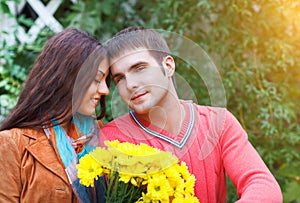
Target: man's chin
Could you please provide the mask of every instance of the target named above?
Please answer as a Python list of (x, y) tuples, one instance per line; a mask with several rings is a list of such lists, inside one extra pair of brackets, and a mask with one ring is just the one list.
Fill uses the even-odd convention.
[(131, 108), (134, 112), (141, 115), (146, 114), (148, 114), (150, 112), (150, 108), (144, 107), (137, 107), (135, 106)]

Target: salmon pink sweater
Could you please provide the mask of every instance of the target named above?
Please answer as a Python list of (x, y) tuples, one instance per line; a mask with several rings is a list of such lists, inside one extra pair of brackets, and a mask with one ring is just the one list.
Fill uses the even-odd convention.
[(201, 203), (205, 203), (226, 202), (226, 174), (236, 187), (239, 199), (237, 202), (257, 203), (261, 202), (266, 203), (278, 203), (282, 202), (282, 194), (279, 186), (275, 179), (257, 152), (248, 140), (247, 134), (233, 115), (225, 109), (221, 108), (201, 106), (191, 103), (182, 102), (185, 108), (186, 116), (181, 129), (178, 135), (174, 135), (165, 130), (152, 125), (131, 112), (117, 118), (106, 125), (102, 128), (100, 137), (102, 144), (104, 140), (118, 140), (122, 142), (139, 143), (145, 143), (156, 148), (174, 153), (179, 159), (187, 164), (190, 173), (194, 174), (196, 178), (195, 189), (195, 194), (199, 199)]

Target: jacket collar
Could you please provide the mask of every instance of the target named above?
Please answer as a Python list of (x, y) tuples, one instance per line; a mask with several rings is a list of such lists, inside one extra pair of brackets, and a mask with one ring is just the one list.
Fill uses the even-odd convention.
[(68, 184), (70, 184), (67, 176), (63, 166), (61, 164), (54, 150), (44, 132), (43, 129), (24, 129), (23, 131), (23, 135), (28, 137), (32, 139), (26, 147), (26, 148), (32, 155), (38, 161), (46, 168), (48, 169), (61, 178)]

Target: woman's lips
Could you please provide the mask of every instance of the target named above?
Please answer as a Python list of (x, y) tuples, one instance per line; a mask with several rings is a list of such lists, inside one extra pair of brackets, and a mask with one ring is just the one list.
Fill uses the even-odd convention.
[(100, 98), (95, 98), (93, 99), (94, 107), (97, 107), (99, 102)]

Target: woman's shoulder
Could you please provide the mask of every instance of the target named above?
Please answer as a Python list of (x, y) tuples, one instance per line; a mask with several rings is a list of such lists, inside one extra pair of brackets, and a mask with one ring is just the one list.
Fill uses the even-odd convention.
[(42, 129), (30, 128), (12, 128), (12, 129), (0, 131), (0, 143), (14, 143), (17, 145), (25, 145), (31, 141), (29, 140), (37, 140), (39, 137), (44, 136), (44, 133)]
[(2, 139), (9, 138), (11, 139), (22, 136), (24, 129), (22, 128), (12, 128), (12, 129), (0, 131), (0, 138), (4, 138)]

